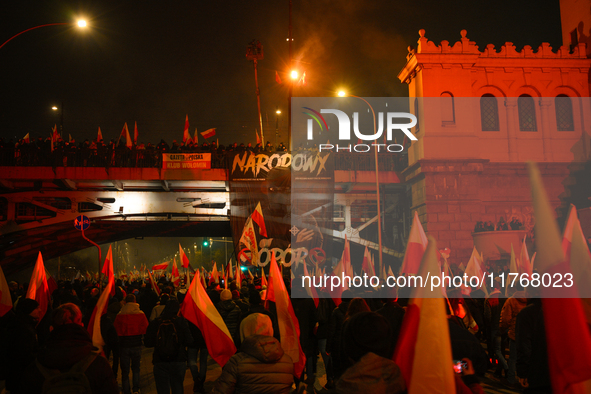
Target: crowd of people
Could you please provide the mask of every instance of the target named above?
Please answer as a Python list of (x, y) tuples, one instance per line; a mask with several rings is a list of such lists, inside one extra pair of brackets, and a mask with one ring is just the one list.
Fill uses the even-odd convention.
[(265, 145), (257, 144), (253, 147), (251, 143), (234, 143), (228, 146), (220, 145), (215, 141), (198, 144), (191, 139), (179, 142), (175, 140), (170, 145), (162, 139), (158, 144), (142, 143), (128, 147), (125, 139), (105, 141), (85, 140), (79, 143), (73, 139), (68, 141), (59, 138), (52, 144), (51, 138), (39, 138), (28, 142), (23, 139), (17, 141), (0, 139), (0, 149), (3, 153), (0, 157), (0, 166), (45, 166), (60, 167), (64, 166), (99, 167), (162, 167), (162, 153), (212, 153), (212, 167), (217, 168), (216, 163), (229, 152), (238, 152), (251, 151), (255, 153), (265, 152), (270, 153), (287, 151), (286, 145), (279, 143), (276, 147), (268, 141)]
[(498, 222), (496, 226), (490, 221), (477, 221), (476, 226), (475, 224), (474, 232), (500, 231), (519, 230), (523, 230), (524, 227), (521, 221), (517, 217), (512, 217), (511, 223), (507, 223), (503, 217), (501, 217)]
[[(15, 309), (0, 319), (0, 375), (10, 393), (37, 393), (54, 384), (60, 373), (80, 372), (87, 377), (79, 380), (94, 393), (119, 393), (117, 377), (120, 373), (123, 394), (141, 393), (140, 366), (143, 347), (154, 348), (152, 360), (154, 381), (158, 393), (182, 393), (187, 368), (192, 376), (193, 392), (202, 393), (207, 376), (208, 352), (205, 338), (197, 326), (185, 319), (180, 311), (188, 289), (183, 280), (177, 288), (163, 276), (158, 282), (159, 295), (146, 280), (117, 281), (116, 291), (99, 323), (105, 345), (102, 353), (97, 353), (87, 329), (99, 295), (96, 283), (76, 280), (58, 282), (58, 288), (52, 293), (52, 304), (43, 318), (36, 300), (25, 298), (27, 284), (9, 283)], [(291, 393), (297, 387), (306, 387), (313, 393), (319, 355), (326, 371), (326, 383), (322, 393), (404, 393), (407, 388), (399, 367), (393, 360), (409, 298), (399, 298), (395, 289), (385, 288), (378, 299), (359, 289), (343, 291), (338, 307), (327, 292), (319, 291), (318, 305), (300, 288), (290, 289), (290, 279), (285, 280), (300, 329), (300, 343), (307, 360), (302, 376), (294, 376), (294, 363), (282, 348), (276, 308), (273, 302), (264, 302), (266, 290), (258, 277), (227, 285), (211, 282), (205, 291), (222, 318), (238, 350), (223, 367), (221, 375), (213, 384), (212, 393)], [(534, 392), (551, 392), (545, 352), (545, 340), (539, 299), (529, 298), (522, 290), (507, 298), (496, 281), (493, 291), (487, 298), (475, 288), (470, 296), (449, 291), (447, 305), (449, 333), (454, 360), (462, 360), (463, 367), (456, 376), (457, 393), (484, 393), (478, 379), (490, 370), (507, 387)], [(507, 344), (510, 350), (508, 361), (505, 352)]]

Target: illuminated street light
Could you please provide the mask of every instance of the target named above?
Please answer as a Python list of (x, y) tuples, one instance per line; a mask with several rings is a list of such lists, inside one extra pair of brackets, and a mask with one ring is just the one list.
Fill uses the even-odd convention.
[(279, 114), (277, 115), (281, 114), (281, 110), (277, 109), (276, 112), (276, 114)]
[(52, 106), (51, 109), (55, 111), (59, 110), (58, 109), (58, 107), (54, 106)]
[[(71, 25), (71, 23), (69, 22), (64, 22), (62, 23), (56, 23), (44, 24), (29, 28), (18, 33), (13, 36), (1, 44), (0, 47), (1, 48), (5, 45), (10, 41), (20, 35), (29, 31), (43, 27), (51, 26), (64, 25)], [(78, 27), (83, 28), (87, 26), (87, 24), (85, 20), (78, 20), (76, 24)]]
[(296, 70), (292, 70), (290, 74), (291, 79), (293, 80), (297, 80), (299, 75), (298, 71)]
[(337, 93), (339, 97), (344, 97), (346, 96), (346, 92), (343, 90), (339, 90), (341, 91), (337, 91), (339, 92)]

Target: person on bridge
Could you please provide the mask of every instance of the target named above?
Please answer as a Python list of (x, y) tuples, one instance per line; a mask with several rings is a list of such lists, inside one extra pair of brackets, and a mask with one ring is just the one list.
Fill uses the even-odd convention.
[(129, 376), (130, 368), (133, 374), (133, 393), (139, 393), (140, 385), (140, 366), (142, 346), (142, 337), (146, 332), (148, 325), (148, 321), (145, 315), (140, 309), (134, 294), (128, 294), (125, 299), (125, 303), (116, 318), (114, 324), (120, 339), (120, 363), (122, 378), (122, 386), (124, 394), (131, 394)]
[(82, 322), (82, 313), (77, 305), (69, 302), (58, 307), (53, 314), (52, 330), (47, 339), (45, 345), (41, 348), (37, 357), (37, 363), (31, 365), (26, 371), (26, 379), (23, 379), (23, 393), (42, 393), (46, 379), (45, 375), (56, 371), (65, 372), (70, 371), (73, 366), (81, 362), (89, 362), (85, 374), (92, 393), (101, 394), (117, 394), (119, 390), (116, 379), (106, 358), (99, 354), (97, 348), (93, 346), (91, 338)]

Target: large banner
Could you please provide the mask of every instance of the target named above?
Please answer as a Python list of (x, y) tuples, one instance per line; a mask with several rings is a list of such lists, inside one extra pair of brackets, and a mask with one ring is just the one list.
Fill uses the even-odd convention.
[(167, 170), (182, 169), (190, 170), (197, 169), (211, 169), (211, 153), (164, 153), (162, 156), (162, 168)]

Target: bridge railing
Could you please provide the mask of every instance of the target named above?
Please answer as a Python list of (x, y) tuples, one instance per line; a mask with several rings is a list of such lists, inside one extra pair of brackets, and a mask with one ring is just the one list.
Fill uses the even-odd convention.
[[(18, 149), (5, 147), (0, 149), (0, 166), (25, 166), (70, 167), (100, 167), (107, 168), (116, 167), (139, 168), (162, 168), (162, 154), (161, 150), (125, 149), (91, 149), (83, 148), (70, 151), (56, 150), (52, 152), (34, 148)], [(335, 170), (356, 171), (375, 171), (375, 158), (374, 153), (353, 153), (334, 153), (334, 160)], [(379, 153), (378, 158), (380, 171), (400, 171), (408, 166), (408, 157), (406, 153)], [(232, 165), (230, 159), (234, 152), (225, 152), (212, 152), (212, 159), (211, 168), (226, 169)]]

